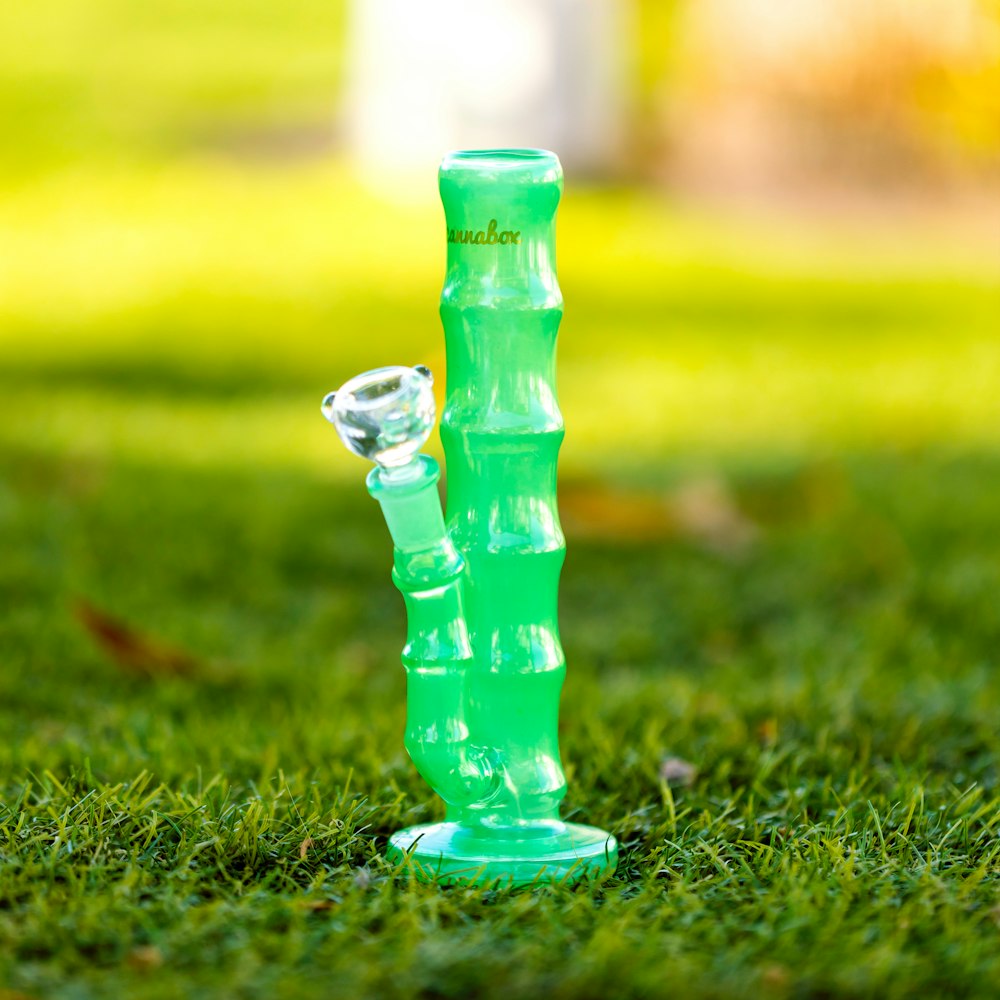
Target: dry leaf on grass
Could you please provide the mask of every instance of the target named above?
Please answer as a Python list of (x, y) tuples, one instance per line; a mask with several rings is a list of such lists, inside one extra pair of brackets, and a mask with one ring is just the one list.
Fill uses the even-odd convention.
[(150, 678), (168, 676), (190, 676), (200, 671), (200, 664), (190, 654), (164, 644), (136, 630), (131, 626), (99, 609), (88, 602), (81, 600), (76, 603), (74, 610), (75, 615), (83, 627), (116, 665), (135, 675)]
[(303, 840), (299, 846), (299, 856), (300, 860), (304, 860), (307, 856), (308, 852), (315, 844), (313, 838), (308, 837)]
[(759, 742), (766, 747), (774, 746), (777, 742), (778, 736), (778, 724), (777, 719), (771, 717), (763, 720), (758, 724), (755, 730), (755, 734)]
[(676, 490), (672, 498), (672, 510), (681, 533), (694, 537), (710, 549), (724, 555), (738, 555), (750, 546), (757, 537), (757, 527), (740, 511), (731, 492), (723, 481), (715, 476), (688, 482)]
[(757, 537), (758, 528), (740, 509), (724, 481), (716, 476), (688, 481), (670, 493), (623, 489), (599, 482), (568, 482), (560, 490), (560, 510), (563, 523), (568, 532), (578, 537), (612, 541), (639, 542), (681, 538), (692, 539), (711, 551), (724, 555), (739, 555), (749, 547)]
[(331, 910), (337, 905), (333, 900), (327, 899), (321, 899), (317, 900), (307, 900), (302, 904), (304, 908), (312, 912), (321, 912)]
[(145, 970), (159, 968), (163, 963), (163, 955), (156, 946), (140, 946), (133, 949), (127, 957), (127, 964), (136, 970)]
[(672, 537), (676, 532), (667, 502), (663, 496), (654, 493), (620, 490), (602, 483), (571, 482), (560, 487), (559, 503), (561, 519), (567, 530), (578, 537), (608, 540), (641, 542)]
[(789, 982), (790, 976), (788, 970), (784, 967), (776, 964), (767, 966), (763, 971), (761, 976), (761, 980), (764, 985), (768, 987), (784, 987)]

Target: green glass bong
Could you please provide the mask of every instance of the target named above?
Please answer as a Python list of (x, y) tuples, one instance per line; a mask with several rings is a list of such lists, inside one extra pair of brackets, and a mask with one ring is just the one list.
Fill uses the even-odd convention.
[(394, 544), (393, 581), (404, 596), (409, 625), (402, 660), (407, 673), (406, 749), (421, 775), (446, 804), (446, 820), (401, 830), (390, 838), (389, 859), (412, 862), (418, 875), (452, 882), (501, 880), (512, 883), (599, 876), (615, 869), (618, 848), (613, 836), (597, 828), (560, 821), (558, 808), (567, 788), (558, 748), (558, 705), (566, 669), (557, 624), (557, 585), (566, 550), (556, 508), (556, 460), (564, 432), (555, 392), (555, 346), (563, 303), (554, 268), (555, 213), (563, 186), (559, 158), (543, 149), (464, 150), (446, 156), (438, 173), (447, 226), (447, 268), (440, 309), (447, 346), (447, 385), (441, 432), (449, 472), (447, 518), (442, 513), (436, 486), (440, 469), (433, 458), (417, 453), (432, 431), (435, 414), (430, 372), (424, 367), (386, 367), (358, 375), (324, 400), (323, 411), (350, 450), (377, 463), (366, 478), (369, 492), (380, 504)]

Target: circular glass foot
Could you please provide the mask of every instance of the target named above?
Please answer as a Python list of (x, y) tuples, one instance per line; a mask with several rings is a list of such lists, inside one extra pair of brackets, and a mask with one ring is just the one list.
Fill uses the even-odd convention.
[(515, 885), (557, 881), (571, 882), (610, 875), (616, 867), (618, 850), (616, 838), (606, 832), (594, 827), (557, 821), (539, 821), (511, 827), (466, 826), (452, 821), (409, 827), (392, 835), (387, 853), (390, 861), (409, 867), (419, 879), (449, 883), (484, 883), (496, 880)]

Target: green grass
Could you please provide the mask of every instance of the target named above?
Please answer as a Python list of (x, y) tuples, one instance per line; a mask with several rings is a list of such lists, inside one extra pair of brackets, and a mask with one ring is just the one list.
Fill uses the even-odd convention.
[[(568, 813), (612, 828), (625, 848), (618, 875), (603, 887), (520, 891), (444, 889), (409, 884), (380, 859), (388, 832), (437, 813), (402, 752), (401, 608), (387, 581), (385, 542), (368, 498), (301, 473), (196, 471), (121, 462), (109, 467), (11, 454), (3, 533), (3, 805), (0, 809), (0, 967), (6, 981), (30, 995), (453, 995), (548, 991), (558, 996), (659, 994), (673, 988), (688, 995), (989, 995), (996, 975), (998, 841), (996, 615), (1000, 554), (995, 525), (1000, 469), (997, 459), (883, 456), (733, 476), (735, 495), (763, 533), (749, 553), (725, 558), (681, 537), (643, 546), (572, 541), (563, 594), (563, 628), (571, 669), (564, 708), (564, 752), (572, 779)], [(149, 682), (120, 672), (93, 648), (68, 611), (79, 594), (199, 656), (198, 676)], [(662, 760), (675, 754), (698, 765), (693, 785), (669, 789), (658, 776)]]
[[(462, 889), (413, 884), (382, 860), (389, 832), (440, 814), (403, 752), (402, 603), (389, 582), (390, 545), (355, 461), (317, 414), (321, 394), (360, 369), (398, 360), (444, 366), (437, 317), (441, 225), (432, 190), (422, 205), (391, 205), (363, 189), (334, 156), (253, 156), (253, 149), (281, 150), (285, 129), (322, 129), (339, 79), (339, 8), (305, 1), (278, 24), (270, 6), (155, 4), (46, 5), (13, 12), (31, 45), (1, 31), (3, 108), (18, 154), (5, 161), (0, 206), (0, 383), (6, 414), (0, 425), (0, 997), (619, 996), (834, 997), (993, 996), (1000, 973), (1000, 614), (1000, 285), (994, 249), (962, 231), (915, 218), (889, 226), (740, 217), (676, 204), (650, 192), (569, 189), (560, 220), (560, 274), (568, 306), (560, 343), (560, 393), (569, 431), (561, 470), (568, 545), (560, 615), (569, 665), (561, 743), (571, 782), (566, 815), (612, 829), (624, 847), (617, 875), (602, 886)], [(118, 618), (139, 636), (140, 651), (110, 656), (80, 622), (81, 601)], [(663, 780), (670, 757), (696, 766), (691, 782)], [(188, 672), (172, 676), (163, 646), (185, 653)], [(230, 138), (256, 129), (251, 148)]]

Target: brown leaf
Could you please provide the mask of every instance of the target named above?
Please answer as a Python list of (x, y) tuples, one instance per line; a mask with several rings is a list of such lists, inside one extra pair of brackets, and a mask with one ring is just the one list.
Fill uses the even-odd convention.
[(689, 762), (677, 757), (668, 757), (662, 761), (659, 772), (661, 780), (672, 786), (687, 786), (692, 784), (697, 774), (697, 767)]
[(578, 537), (630, 542), (654, 541), (675, 538), (689, 538), (722, 555), (739, 555), (757, 538), (757, 527), (740, 510), (723, 480), (715, 476), (685, 482), (670, 494), (646, 490), (625, 489), (598, 482), (568, 482), (560, 488), (560, 509), (563, 523), (569, 533)]
[(166, 645), (136, 630), (124, 622), (102, 611), (84, 600), (79, 600), (74, 607), (75, 615), (81, 624), (106, 654), (120, 667), (133, 674), (148, 678), (167, 676), (191, 676), (200, 670), (200, 664), (188, 653)]
[(315, 842), (312, 837), (308, 837), (303, 840), (299, 846), (299, 856), (300, 860), (304, 860), (308, 853), (309, 849), (313, 847)]
[(127, 963), (133, 968), (141, 970), (154, 969), (160, 967), (163, 963), (163, 958), (162, 954), (158, 948), (154, 946), (138, 946), (132, 950), (127, 959)]
[(731, 493), (722, 480), (715, 476), (692, 481), (680, 487), (674, 494), (672, 500), (672, 510), (680, 531), (702, 542), (706, 547), (723, 555), (736, 555), (742, 552), (757, 538), (757, 528), (740, 511)]
[(778, 723), (776, 719), (772, 717), (764, 720), (758, 724), (755, 731), (757, 738), (762, 745), (769, 747), (773, 746), (777, 743), (778, 735)]
[(789, 973), (787, 969), (781, 965), (773, 964), (764, 968), (761, 977), (762, 982), (766, 987), (777, 988), (785, 987), (789, 980)]
[(307, 900), (302, 904), (305, 908), (313, 912), (327, 911), (333, 909), (336, 904), (333, 900), (327, 899), (321, 899), (317, 900)]
[(677, 533), (666, 498), (656, 493), (622, 490), (602, 483), (570, 482), (560, 488), (559, 504), (562, 522), (568, 531), (578, 537), (637, 542), (667, 538)]

